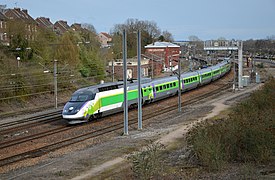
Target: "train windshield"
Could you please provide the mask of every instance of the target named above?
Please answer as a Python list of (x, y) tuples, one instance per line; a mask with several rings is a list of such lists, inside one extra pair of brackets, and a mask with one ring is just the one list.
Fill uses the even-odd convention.
[(73, 95), (70, 100), (70, 102), (83, 102), (91, 100), (93, 100), (95, 96), (94, 94), (90, 95), (92, 94), (76, 94), (78, 95)]

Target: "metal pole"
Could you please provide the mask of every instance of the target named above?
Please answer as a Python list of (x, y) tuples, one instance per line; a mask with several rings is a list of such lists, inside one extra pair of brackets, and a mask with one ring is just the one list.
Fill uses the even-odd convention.
[(178, 112), (181, 112), (181, 82), (180, 84), (181, 78), (181, 61), (179, 58), (178, 65), (178, 81), (179, 87), (178, 92), (179, 90), (178, 97)]
[(235, 60), (235, 55), (234, 51), (232, 51), (233, 59), (233, 67), (234, 73), (233, 86), (233, 92), (235, 92), (235, 87), (236, 81), (235, 83), (236, 79), (236, 73)]
[(55, 105), (56, 110), (57, 108), (57, 60), (54, 60), (54, 91)]
[(114, 60), (112, 60), (112, 82), (114, 82)]
[(152, 72), (151, 77), (153, 80), (154, 67), (154, 57), (152, 53)]
[(127, 31), (123, 30), (123, 74), (124, 90), (124, 135), (128, 135), (128, 107), (127, 90), (127, 47), (126, 32)]
[(138, 63), (138, 129), (142, 130), (142, 104), (141, 87), (141, 41), (140, 30), (138, 30), (137, 35), (137, 51), (138, 55), (137, 53)]
[(243, 59), (242, 48), (243, 44), (242, 41), (239, 41), (238, 52), (238, 61), (239, 59), (238, 64), (238, 70), (239, 68), (238, 75), (238, 86), (239, 90), (241, 88), (243, 88), (242, 82), (243, 68)]

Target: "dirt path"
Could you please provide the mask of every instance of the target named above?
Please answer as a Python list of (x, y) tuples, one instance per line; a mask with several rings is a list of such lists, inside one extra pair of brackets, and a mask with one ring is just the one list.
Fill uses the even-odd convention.
[[(243, 89), (234, 93), (230, 93), (216, 99), (214, 99), (208, 104), (214, 106), (212, 112), (208, 114), (204, 117), (195, 122), (193, 122), (187, 125), (182, 125), (178, 128), (171, 129), (170, 132), (156, 141), (167, 146), (168, 146), (174, 142), (178, 139), (183, 137), (183, 135), (187, 133), (190, 128), (191, 128), (197, 123), (216, 116), (216, 115), (230, 107), (230, 105), (226, 105), (226, 102), (230, 101), (237, 100), (243, 96), (246, 95), (262, 86), (262, 84), (258, 84), (250, 88)], [(124, 155), (124, 156), (113, 159), (102, 164), (101, 165), (91, 169), (84, 173), (74, 178), (71, 179), (73, 180), (77, 180), (90, 178), (97, 175), (106, 170), (120, 163), (123, 163), (127, 154)]]

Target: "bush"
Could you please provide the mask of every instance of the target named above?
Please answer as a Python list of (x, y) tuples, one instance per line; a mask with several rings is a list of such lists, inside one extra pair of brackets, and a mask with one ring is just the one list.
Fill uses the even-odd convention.
[(150, 179), (151, 177), (156, 175), (162, 171), (161, 150), (163, 150), (165, 146), (160, 143), (153, 143), (150, 141), (149, 143), (143, 151), (135, 153), (128, 158), (132, 163), (133, 164), (132, 169), (137, 179)]
[(193, 153), (202, 165), (209, 167), (209, 169), (214, 170), (220, 169), (225, 162), (255, 162), (257, 163), (269, 161), (275, 148), (275, 135), (274, 131), (275, 125), (274, 116), (275, 118), (275, 82), (272, 78), (268, 83), (266, 83), (262, 89), (252, 94), (250, 98), (234, 107), (232, 111), (227, 119), (214, 120), (202, 123), (190, 131), (187, 138), (188, 144)]

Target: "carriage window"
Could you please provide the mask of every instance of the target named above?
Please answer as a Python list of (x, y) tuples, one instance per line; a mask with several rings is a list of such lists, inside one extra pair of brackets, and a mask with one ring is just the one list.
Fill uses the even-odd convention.
[(173, 85), (176, 86), (176, 82), (174, 82)]
[(162, 86), (158, 87), (161, 89), (159, 90), (162, 90)]
[(156, 91), (159, 91), (159, 87), (156, 87)]

